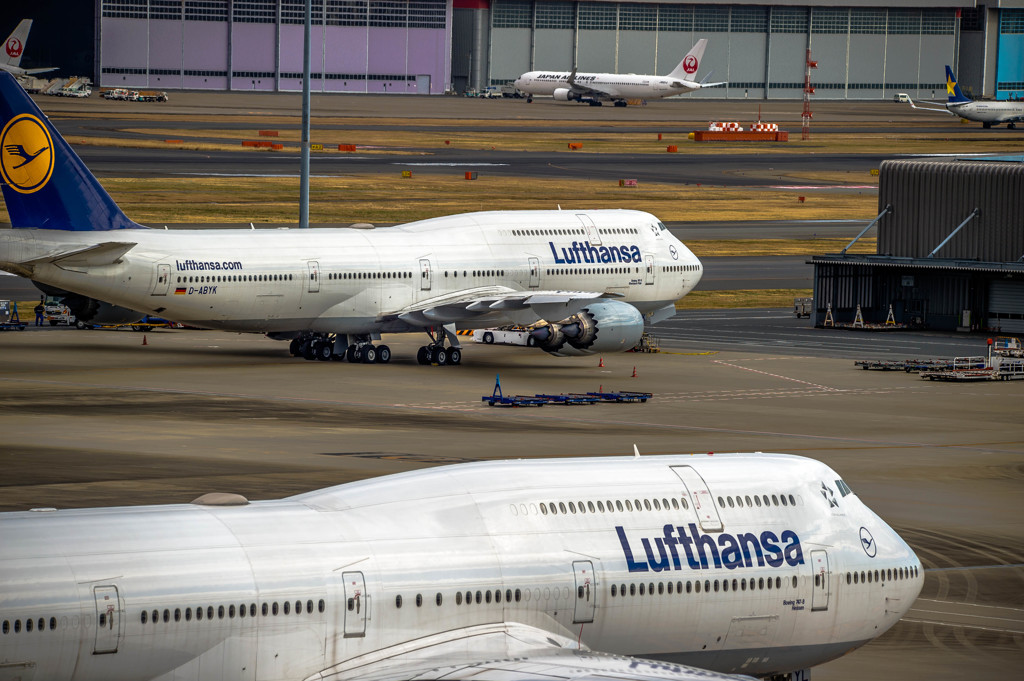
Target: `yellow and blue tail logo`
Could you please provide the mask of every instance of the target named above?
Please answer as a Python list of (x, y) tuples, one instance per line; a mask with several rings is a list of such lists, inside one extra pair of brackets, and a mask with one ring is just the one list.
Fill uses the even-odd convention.
[(52, 175), (54, 165), (53, 144), (45, 125), (36, 116), (29, 114), (22, 114), (7, 122), (0, 134), (0, 173), (6, 186), (11, 187), (14, 191), (25, 194), (36, 192), (47, 184)]
[(83, 231), (110, 230), (141, 227), (126, 216), (10, 73), (0, 72), (0, 178), (5, 203), (13, 227)]
[(960, 89), (955, 76), (952, 71), (949, 65), (946, 65), (946, 86), (949, 103), (958, 103), (971, 101), (970, 98), (966, 97)]

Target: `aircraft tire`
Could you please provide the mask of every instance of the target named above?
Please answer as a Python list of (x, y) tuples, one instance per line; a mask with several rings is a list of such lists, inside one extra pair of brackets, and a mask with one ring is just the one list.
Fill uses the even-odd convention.
[(443, 348), (436, 348), (431, 351), (431, 363), (443, 366), (449, 363), (448, 351)]
[(1016, 127), (1014, 122), (1011, 122), (1007, 124), (1007, 129), (1012, 130)]
[(372, 345), (366, 345), (360, 349), (359, 353), (362, 363), (367, 364), (371, 364), (377, 362), (377, 348)]
[(348, 346), (346, 353), (346, 359), (351, 363), (355, 363), (359, 361), (357, 356), (357, 352), (358, 348), (354, 343)]
[(377, 363), (386, 364), (390, 362), (391, 356), (391, 351), (388, 345), (381, 345), (376, 348), (377, 352)]
[(421, 365), (427, 365), (431, 363), (431, 360), (429, 348), (426, 346), (421, 346), (417, 352), (417, 362)]
[(494, 344), (494, 337), (492, 332), (485, 332), (482, 337), (483, 343), (488, 344)]
[(311, 342), (305, 345), (305, 347), (302, 354), (303, 358), (309, 361), (315, 360), (317, 355), (317, 345)]
[(298, 338), (295, 338), (290, 341), (289, 346), (289, 352), (292, 357), (300, 355), (300, 343)]
[(453, 365), (458, 365), (461, 363), (462, 353), (460, 349), (456, 348), (453, 348), (448, 351), (448, 364)]
[(527, 347), (535, 347), (537, 344), (537, 339), (531, 335), (527, 337), (526, 343)]
[(318, 361), (328, 361), (332, 359), (333, 354), (333, 344), (330, 342), (325, 342), (318, 345), (316, 352)]

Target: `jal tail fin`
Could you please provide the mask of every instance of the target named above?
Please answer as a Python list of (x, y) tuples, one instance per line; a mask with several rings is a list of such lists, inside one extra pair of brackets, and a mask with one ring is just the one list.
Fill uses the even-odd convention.
[(693, 81), (700, 66), (707, 43), (707, 39), (702, 38), (696, 43), (675, 68), (667, 77), (678, 80), (687, 81)]
[(7, 209), (13, 227), (81, 231), (101, 231), (143, 227), (133, 222), (124, 214), (73, 150), (61, 136), (10, 73), (0, 72), (0, 180)]
[(961, 103), (971, 101), (961, 90), (957, 82), (956, 78), (949, 65), (945, 65), (946, 75), (946, 86), (948, 97), (948, 103)]
[(17, 26), (4, 43), (4, 52), (0, 57), (7, 66), (19, 67), (27, 39), (32, 23), (32, 19), (23, 19)]

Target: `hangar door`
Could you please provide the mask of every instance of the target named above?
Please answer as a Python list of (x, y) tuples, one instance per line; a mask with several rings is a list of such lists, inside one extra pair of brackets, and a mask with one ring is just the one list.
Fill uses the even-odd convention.
[(1024, 333), (1024, 281), (992, 280), (989, 285), (987, 319), (987, 326), (991, 328), (999, 328), (1002, 332), (1013, 333)]

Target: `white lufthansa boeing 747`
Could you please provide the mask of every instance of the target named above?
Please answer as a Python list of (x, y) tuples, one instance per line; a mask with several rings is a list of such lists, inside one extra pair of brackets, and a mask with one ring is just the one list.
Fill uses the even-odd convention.
[(756, 453), (499, 461), (445, 466), (351, 483), (279, 500), (250, 502), (235, 494), (210, 494), (180, 505), (72, 510), (46, 508), (0, 514), (0, 681), (660, 681), (737, 678), (808, 679), (810, 667), (844, 655), (888, 631), (908, 610), (923, 586), (922, 566), (912, 549), (827, 466), (800, 456)]
[(200, 327), (266, 334), (276, 339), (291, 340), (293, 353), (313, 358), (387, 363), (391, 349), (374, 343), (383, 333), (428, 332), (432, 341), (417, 352), (420, 363), (458, 364), (462, 358), (456, 330), (508, 324), (533, 325), (537, 347), (561, 356), (630, 350), (639, 340), (645, 326), (673, 316), (675, 302), (695, 287), (702, 275), (701, 262), (651, 214), (629, 210), (580, 210), (481, 212), (429, 219), (384, 229), (150, 230), (128, 219), (33, 102), (8, 74), (0, 74), (0, 161), (4, 199), (14, 229), (0, 231), (0, 269), (32, 279), (49, 295), (61, 295), (83, 322), (135, 321), (143, 312)]

